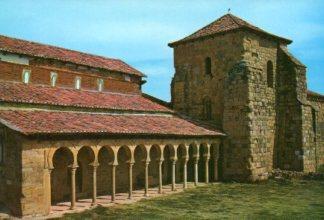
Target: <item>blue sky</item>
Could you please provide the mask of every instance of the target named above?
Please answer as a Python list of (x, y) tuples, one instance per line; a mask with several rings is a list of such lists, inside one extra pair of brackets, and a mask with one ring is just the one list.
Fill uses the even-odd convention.
[(324, 1), (300, 0), (258, 0), (253, 1), (207, 0), (192, 1), (176, 0), (162, 0), (158, 1), (138, 0), (85, 1), (85, 0), (73, 1), (53, 0), (49, 1), (7, 0), (0, 0), (0, 34), (59, 46), (114, 58), (120, 58), (148, 75), (147, 82), (144, 86), (143, 91), (165, 100), (170, 100), (170, 84), (173, 73), (174, 74), (172, 49), (168, 47), (167, 43), (181, 38), (195, 31), (226, 13), (228, 8), (231, 8), (232, 13), (272, 33), (289, 38), (294, 41), (289, 47), (291, 52), (307, 66), (308, 89), (324, 94)]

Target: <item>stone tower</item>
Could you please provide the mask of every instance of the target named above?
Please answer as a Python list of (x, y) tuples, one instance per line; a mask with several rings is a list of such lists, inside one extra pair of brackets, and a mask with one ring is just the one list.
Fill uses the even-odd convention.
[[(311, 114), (312, 108), (307, 98), (305, 67), (288, 52), (287, 47), (292, 41), (266, 32), (231, 14), (226, 14), (217, 20), (181, 40), (169, 44), (174, 50), (174, 60), (175, 74), (171, 85), (172, 105), (175, 110), (192, 118), (203, 120), (223, 130), (227, 135), (221, 149), (220, 172), (225, 179), (246, 180), (252, 181), (266, 179), (270, 171), (275, 168), (303, 171), (310, 171), (315, 169), (313, 165), (316, 157), (312, 154), (314, 146), (314, 132), (311, 127)], [(309, 155), (304, 155), (306, 147)], [(306, 168), (305, 164), (311, 165)]]

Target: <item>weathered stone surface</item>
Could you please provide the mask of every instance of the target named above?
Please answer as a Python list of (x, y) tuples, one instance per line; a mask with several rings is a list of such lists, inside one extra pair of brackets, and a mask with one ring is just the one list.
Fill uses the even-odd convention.
[[(228, 136), (224, 142), (221, 156), (222, 172), (224, 179), (249, 180), (265, 180), (274, 167), (275, 168), (298, 171), (313, 172), (323, 166), (323, 120), (323, 99), (307, 100), (306, 67), (289, 53), (286, 45), (269, 38), (247, 31), (241, 30), (181, 44), (174, 46), (174, 63), (176, 71), (171, 86), (173, 109), (195, 118), (207, 121), (222, 129)], [(205, 75), (204, 59), (211, 58), (211, 75)], [(204, 101), (206, 98), (211, 100), (211, 116), (208, 120), (205, 109), (207, 108)]]

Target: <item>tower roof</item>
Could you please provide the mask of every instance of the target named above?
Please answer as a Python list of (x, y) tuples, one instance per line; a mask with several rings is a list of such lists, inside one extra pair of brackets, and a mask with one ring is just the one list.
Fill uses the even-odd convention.
[(190, 35), (182, 39), (168, 44), (171, 47), (188, 42), (189, 42), (213, 36), (222, 33), (224, 33), (240, 29), (244, 29), (255, 32), (259, 34), (265, 35), (269, 37), (280, 41), (289, 44), (293, 41), (270, 33), (263, 30), (243, 20), (242, 19), (231, 14), (226, 14), (215, 21), (202, 28)]

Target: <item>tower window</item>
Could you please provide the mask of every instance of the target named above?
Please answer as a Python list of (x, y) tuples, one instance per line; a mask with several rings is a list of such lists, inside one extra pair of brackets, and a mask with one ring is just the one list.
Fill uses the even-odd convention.
[(50, 75), (51, 79), (50, 77), (51, 85), (52, 87), (56, 86), (56, 83), (58, 74), (54, 72), (51, 72), (51, 77)]
[(312, 108), (312, 128), (315, 135), (316, 135), (316, 113), (315, 109)]
[(30, 80), (31, 71), (26, 69), (24, 69), (22, 74), (22, 78), (23, 82), (24, 83), (28, 84)]
[(212, 107), (210, 98), (205, 98), (203, 102), (204, 108), (204, 118), (207, 120), (211, 120), (212, 118)]
[(97, 79), (98, 91), (101, 91), (99, 92), (103, 91), (104, 85), (104, 80), (102, 79)]
[(75, 89), (79, 89), (77, 90), (81, 89), (81, 77), (77, 76), (75, 79)]
[(205, 59), (205, 74), (207, 75), (211, 75), (211, 59), (212, 58), (208, 57), (206, 58)]
[(124, 80), (130, 82), (131, 80), (130, 76), (129, 75), (125, 75), (124, 79), (126, 79)]
[(273, 65), (272, 61), (268, 61), (267, 64), (267, 83), (268, 87), (273, 88), (274, 79), (273, 66)]

